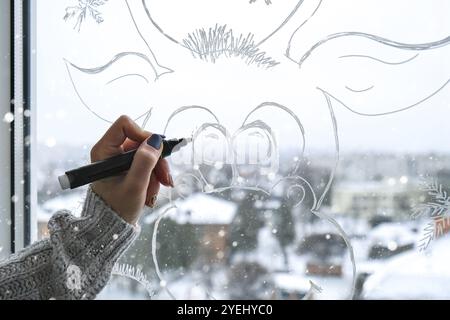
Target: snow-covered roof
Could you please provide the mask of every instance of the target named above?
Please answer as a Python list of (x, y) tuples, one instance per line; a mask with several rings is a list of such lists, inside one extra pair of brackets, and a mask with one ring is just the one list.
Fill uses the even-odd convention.
[(294, 291), (307, 292), (310, 288), (310, 283), (308, 279), (304, 275), (285, 273), (275, 273), (273, 276), (273, 280), (276, 287), (282, 289)]
[(37, 219), (38, 223), (47, 223), (50, 219), (53, 214), (54, 213), (49, 212), (45, 210), (40, 206), (37, 206)]
[(414, 232), (412, 232), (410, 227), (397, 223), (382, 223), (370, 231), (369, 236), (373, 244), (377, 243), (378, 244), (386, 245), (392, 242), (399, 246), (415, 243), (417, 236)]
[(59, 210), (65, 209), (71, 211), (75, 215), (82, 211), (81, 210), (84, 200), (84, 195), (79, 192), (69, 192), (69, 193), (62, 195), (56, 197), (47, 201), (41, 205), (38, 205), (37, 216), (38, 222), (47, 223), (51, 216)]
[(357, 267), (358, 273), (363, 273), (372, 274), (383, 268), (385, 265), (387, 260), (373, 259), (369, 259), (371, 260), (358, 261), (357, 263)]
[[(235, 216), (237, 210), (237, 206), (235, 203), (202, 193), (197, 193), (183, 200), (178, 200), (175, 202), (176, 208), (168, 211), (166, 217), (170, 218), (180, 224), (189, 223), (197, 225), (215, 225), (230, 224)], [(162, 207), (156, 212), (144, 219), (144, 223), (152, 223), (159, 214), (167, 210), (172, 205), (167, 205)]]
[(364, 286), (364, 297), (370, 299), (450, 299), (450, 262), (450, 236), (433, 241), (425, 252), (421, 252), (417, 250), (406, 252), (390, 259), (385, 266), (368, 278)]

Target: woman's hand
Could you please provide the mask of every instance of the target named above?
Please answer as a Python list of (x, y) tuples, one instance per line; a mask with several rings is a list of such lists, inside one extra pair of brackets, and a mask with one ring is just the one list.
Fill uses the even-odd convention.
[(120, 176), (113, 177), (94, 182), (91, 187), (93, 191), (101, 197), (116, 212), (126, 221), (134, 225), (138, 220), (142, 210), (145, 205), (152, 207), (155, 205), (158, 192), (161, 184), (173, 187), (173, 182), (167, 161), (160, 159), (162, 147), (162, 137), (143, 130), (133, 121), (128, 116), (121, 116), (108, 130), (105, 134), (96, 144), (91, 151), (91, 161), (96, 162), (130, 150), (138, 148), (131, 167), (129, 171)]

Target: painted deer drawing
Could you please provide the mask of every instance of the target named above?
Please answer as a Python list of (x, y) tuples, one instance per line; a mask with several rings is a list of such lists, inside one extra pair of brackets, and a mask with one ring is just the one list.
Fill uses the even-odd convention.
[[(81, 103), (102, 121), (111, 121), (124, 112), (138, 121), (150, 119), (163, 122), (165, 133), (169, 135), (192, 134), (194, 140), (193, 147), (186, 156), (194, 166), (191, 174), (201, 186), (202, 191), (212, 193), (232, 189), (245, 189), (270, 194), (281, 184), (285, 185), (284, 191), (289, 197), (295, 191), (300, 202), (308, 196), (311, 213), (330, 222), (345, 239), (353, 262), (353, 292), (356, 274), (352, 248), (345, 232), (335, 220), (320, 210), (331, 185), (339, 162), (339, 129), (336, 113), (338, 108), (362, 117), (381, 117), (413, 108), (447, 89), (450, 78), (450, 64), (443, 64), (441, 70), (430, 70), (433, 61), (443, 56), (450, 56), (450, 34), (426, 41), (403, 42), (399, 40), (365, 30), (340, 30), (315, 39), (313, 43), (304, 40), (307, 26), (319, 15), (324, 7), (338, 4), (322, 0), (256, 1), (228, 1), (123, 0), (123, 14), (128, 15), (136, 33), (136, 38), (145, 44), (146, 52), (121, 52), (113, 54), (103, 65), (92, 67), (79, 66), (75, 61), (66, 61), (68, 74)], [(308, 143), (311, 125), (317, 127), (317, 122), (321, 123), (335, 158), (325, 182), (317, 186), (305, 177), (306, 156), (312, 146)], [(78, 7), (68, 7), (65, 20), (75, 19), (75, 29), (80, 31), (84, 20), (90, 16), (100, 23), (109, 17), (102, 17), (100, 10), (108, 1), (80, 0)], [(249, 166), (248, 157), (242, 155), (253, 138), (262, 148)], [(208, 165), (209, 169), (229, 176), (227, 184), (219, 184), (203, 171), (202, 165)], [(296, 153), (287, 160), (283, 159), (283, 166), (289, 168), (279, 175), (280, 159), (279, 150), (288, 148)], [(287, 140), (276, 135), (278, 129), (290, 132), (289, 146), (284, 146)], [(120, 108), (128, 101), (134, 101), (137, 95), (141, 102)], [(432, 82), (424, 73), (424, 69), (434, 73)], [(177, 122), (183, 122), (183, 132), (179, 132)], [(179, 182), (186, 178), (180, 173)], [(194, 20), (189, 12), (196, 12)], [(224, 10), (230, 6), (234, 6), (232, 10)], [(201, 157), (195, 152), (201, 149)]]

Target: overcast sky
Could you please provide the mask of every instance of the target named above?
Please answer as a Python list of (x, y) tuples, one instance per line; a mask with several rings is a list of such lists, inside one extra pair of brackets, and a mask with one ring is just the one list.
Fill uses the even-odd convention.
[[(243, 63), (242, 58), (219, 58), (215, 64), (195, 59), (189, 51), (165, 37), (154, 28), (143, 10), (138, 10), (140, 1), (131, 0), (135, 20), (161, 67), (147, 63), (135, 55), (122, 59), (102, 73), (86, 74), (72, 68), (71, 75), (80, 96), (90, 109), (105, 118), (112, 119), (122, 113), (134, 117), (153, 107), (153, 112), (147, 130), (162, 131), (171, 113), (181, 106), (196, 105), (208, 107), (231, 134), (239, 128), (250, 111), (264, 101), (276, 102), (291, 109), (303, 124), (309, 149), (332, 150), (334, 138), (330, 112), (323, 94), (316, 87), (322, 88), (345, 103), (353, 111), (368, 114), (390, 112), (412, 105), (442, 88), (437, 94), (414, 108), (388, 116), (361, 116), (332, 100), (342, 150), (425, 151), (450, 151), (450, 125), (450, 85), (442, 87), (450, 78), (450, 45), (424, 51), (400, 50), (364, 38), (352, 37), (339, 38), (318, 46), (300, 67), (284, 55), (293, 32), (315, 9), (318, 1), (306, 0), (286, 25), (258, 48), (279, 64), (268, 70)], [(150, 50), (136, 31), (125, 1), (111, 1), (99, 9), (105, 22), (97, 25), (91, 18), (82, 24), (80, 32), (74, 29), (75, 19), (64, 22), (65, 7), (77, 4), (77, 0), (39, 0), (37, 24), (37, 85), (38, 141), (50, 144), (93, 144), (109, 125), (87, 109), (74, 90), (64, 59), (84, 68), (92, 68), (104, 65), (120, 52), (137, 52), (151, 58)], [(445, 0), (417, 1), (344, 0), (336, 1), (325, 0), (314, 16), (292, 37), (290, 55), (297, 62), (313, 45), (331, 34), (351, 31), (368, 33), (399, 42), (413, 44), (438, 41), (450, 35), (450, 2)], [(233, 29), (233, 36), (253, 34), (257, 44), (280, 26), (299, 1), (275, 1), (269, 6), (262, 0), (252, 4), (245, 0), (191, 1), (147, 0), (147, 4), (154, 20), (170, 37), (181, 43), (188, 33), (201, 28), (207, 29), (216, 25), (227, 25), (227, 30)], [(300, 132), (293, 118), (273, 107), (253, 115), (249, 120), (262, 120), (281, 136), (280, 146), (289, 147), (299, 142)], [(203, 122), (212, 120), (210, 115), (198, 110), (179, 115), (168, 128), (170, 135), (187, 135)], [(173, 73), (162, 75), (156, 82), (153, 67), (160, 72), (165, 67), (172, 69)], [(108, 82), (127, 74), (131, 76)]]

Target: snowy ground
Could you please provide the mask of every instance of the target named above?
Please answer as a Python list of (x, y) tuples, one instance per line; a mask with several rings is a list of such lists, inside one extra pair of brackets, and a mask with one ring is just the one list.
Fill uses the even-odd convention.
[[(369, 247), (374, 244), (382, 244), (392, 248), (412, 242), (417, 243), (423, 229), (423, 222), (383, 224), (371, 230), (357, 221), (346, 220), (340, 222), (344, 229), (354, 231), (350, 236), (355, 255), (357, 273), (371, 274), (364, 285), (364, 297), (371, 299), (387, 298), (392, 299), (410, 298), (423, 299), (450, 299), (450, 275), (448, 271), (450, 256), (448, 249), (450, 237), (446, 236), (433, 241), (425, 252), (419, 252), (417, 247), (391, 258), (375, 260), (368, 259)], [(149, 276), (153, 285), (153, 291), (150, 295), (141, 284), (135, 283), (133, 291), (129, 288), (133, 281), (119, 276), (113, 276), (113, 279), (97, 298), (100, 299), (170, 299), (174, 297), (178, 299), (226, 299), (230, 298), (229, 277), (229, 266), (224, 265), (208, 275), (209, 281), (203, 272), (197, 272), (187, 269), (184, 276), (172, 275), (165, 270), (166, 282), (161, 283), (154, 273)], [(289, 260), (289, 272), (285, 272), (290, 286), (298, 286), (299, 291), (304, 290), (309, 281), (323, 289), (314, 295), (314, 299), (348, 299), (352, 286), (352, 266), (348, 252), (342, 257), (343, 273), (342, 277), (322, 277), (305, 274), (308, 257), (297, 253), (294, 247), (287, 249)], [(256, 262), (267, 269), (272, 278), (284, 268), (284, 262), (279, 245), (271, 229), (267, 227), (260, 230), (257, 249), (249, 253), (239, 253), (233, 259), (237, 261), (249, 261)], [(76, 212), (80, 210), (80, 195), (74, 195), (50, 201), (39, 208), (39, 219), (44, 220), (49, 218), (50, 212), (69, 207)], [(328, 232), (327, 225), (301, 226), (301, 232)], [(269, 292), (263, 297), (274, 298), (274, 292)], [(415, 234), (411, 233), (413, 226), (420, 231)]]

